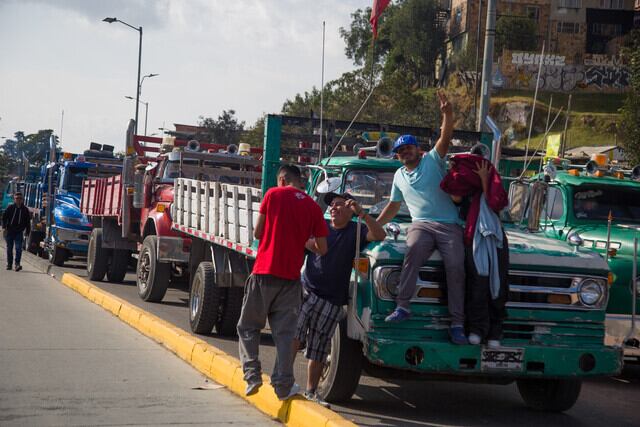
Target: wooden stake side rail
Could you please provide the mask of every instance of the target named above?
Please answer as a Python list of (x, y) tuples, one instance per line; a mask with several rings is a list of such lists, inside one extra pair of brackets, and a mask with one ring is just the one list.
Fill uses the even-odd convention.
[(177, 178), (175, 182), (174, 204), (172, 213), (173, 221), (172, 228), (187, 234), (253, 257), (256, 255), (256, 250), (252, 248), (254, 226), (258, 217), (261, 198), (261, 190), (253, 187), (209, 181), (204, 181), (182, 178)]
[(120, 217), (122, 212), (122, 175), (116, 175), (106, 178), (101, 178), (85, 179), (83, 182), (81, 200), (81, 212), (88, 216), (99, 216)]

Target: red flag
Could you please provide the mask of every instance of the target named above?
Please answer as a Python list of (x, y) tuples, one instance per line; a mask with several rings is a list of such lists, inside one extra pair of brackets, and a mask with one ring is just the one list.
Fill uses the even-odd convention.
[(389, 4), (391, 0), (374, 0), (370, 17), (370, 22), (372, 27), (373, 35), (373, 39), (377, 38), (377, 28), (378, 20), (384, 10)]

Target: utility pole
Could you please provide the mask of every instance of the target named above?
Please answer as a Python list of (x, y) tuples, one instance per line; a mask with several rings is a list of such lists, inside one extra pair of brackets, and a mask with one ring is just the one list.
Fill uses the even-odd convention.
[(487, 7), (487, 14), (485, 34), (484, 57), (483, 62), (481, 86), (481, 99), (479, 113), (477, 116), (476, 131), (483, 131), (485, 118), (488, 114), (490, 102), (490, 96), (492, 73), (492, 65), (494, 50), (496, 15), (496, 0), (488, 0)]

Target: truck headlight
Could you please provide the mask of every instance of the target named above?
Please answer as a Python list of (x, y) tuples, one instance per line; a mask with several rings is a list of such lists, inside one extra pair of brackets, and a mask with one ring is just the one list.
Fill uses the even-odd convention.
[(578, 293), (580, 301), (585, 305), (591, 307), (595, 306), (601, 302), (604, 298), (605, 294), (604, 286), (596, 280), (592, 279), (584, 279), (580, 284)]
[(76, 217), (64, 216), (62, 215), (58, 217), (61, 222), (73, 225), (83, 225), (83, 218), (81, 217)]
[(398, 290), (401, 274), (401, 269), (394, 267), (380, 267), (375, 269), (373, 274), (375, 287), (378, 297), (386, 299), (392, 299), (398, 294)]

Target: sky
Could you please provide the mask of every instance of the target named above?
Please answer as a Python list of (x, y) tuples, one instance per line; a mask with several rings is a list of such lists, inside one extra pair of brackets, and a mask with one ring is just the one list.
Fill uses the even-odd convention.
[[(234, 109), (238, 118), (251, 125), (264, 113), (279, 113), (285, 100), (321, 84), (322, 22), (326, 21), (325, 82), (337, 77), (355, 67), (344, 53), (344, 43), (339, 34), (339, 27), (349, 27), (352, 11), (372, 5), (370, 0), (0, 0), (0, 138), (11, 138), (17, 130), (32, 134), (41, 129), (52, 129), (60, 136), (64, 150), (76, 152), (86, 149), (91, 141), (115, 145), (117, 150), (123, 150), (127, 121), (135, 116), (135, 101), (124, 98), (136, 96), (139, 32), (117, 22), (110, 24), (101, 21), (106, 17), (115, 17), (143, 30), (141, 74), (160, 74), (144, 80), (140, 99), (148, 103), (148, 134), (161, 134), (160, 128), (173, 129), (173, 123), (196, 124), (199, 116), (216, 117), (224, 110)], [(140, 104), (138, 133), (144, 134), (145, 105)]]

